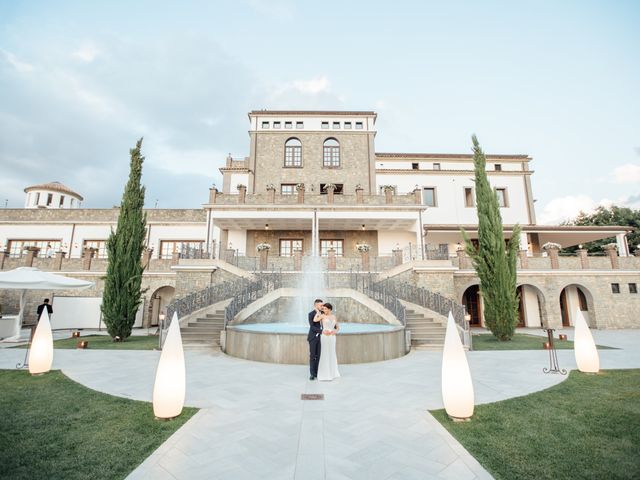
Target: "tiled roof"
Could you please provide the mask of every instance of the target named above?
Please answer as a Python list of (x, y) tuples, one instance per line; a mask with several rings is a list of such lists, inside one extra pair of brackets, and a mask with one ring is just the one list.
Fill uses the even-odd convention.
[(378, 115), (373, 111), (331, 111), (311, 110), (307, 111), (301, 110), (252, 110), (248, 115), (320, 115), (335, 116), (339, 115), (343, 116), (364, 115)]
[[(468, 159), (473, 159), (473, 154), (455, 154), (447, 153), (449, 154), (437, 153), (375, 153), (376, 157), (381, 158), (418, 158), (441, 159), (457, 159), (461, 158)], [(518, 155), (496, 154), (485, 154), (486, 158), (497, 159), (521, 159), (523, 160), (531, 158), (529, 156), (520, 154)]]
[(77, 197), (81, 200), (84, 200), (82, 196), (68, 187), (57, 181), (52, 182), (30, 186), (25, 188), (24, 191), (26, 193), (33, 190), (43, 190), (56, 191), (69, 194)]

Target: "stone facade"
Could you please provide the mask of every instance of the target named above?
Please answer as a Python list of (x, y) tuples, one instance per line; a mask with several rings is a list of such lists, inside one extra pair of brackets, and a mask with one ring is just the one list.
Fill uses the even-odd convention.
[[(255, 133), (255, 165), (253, 170), (255, 177), (255, 193), (266, 193), (268, 185), (273, 184), (279, 191), (280, 183), (294, 184), (305, 183), (307, 193), (320, 193), (320, 183), (343, 184), (344, 193), (355, 194), (356, 186), (363, 185), (366, 194), (372, 194), (369, 178), (373, 176), (375, 171), (373, 152), (370, 147), (372, 132), (297, 132), (285, 131), (283, 132), (263, 132)], [(284, 167), (285, 149), (285, 142), (293, 136), (302, 142), (302, 167)], [(340, 167), (323, 167), (323, 143), (329, 138), (335, 138), (340, 144)]]

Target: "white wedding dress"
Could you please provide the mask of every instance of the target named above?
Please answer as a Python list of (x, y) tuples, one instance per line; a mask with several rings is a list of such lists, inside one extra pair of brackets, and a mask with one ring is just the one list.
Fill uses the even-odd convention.
[[(336, 353), (336, 335), (327, 335), (323, 333), (321, 336), (321, 351), (317, 377), (319, 381), (330, 381), (341, 376), (339, 372)], [(336, 317), (332, 315), (322, 320), (323, 331), (326, 330), (335, 331), (336, 321)]]

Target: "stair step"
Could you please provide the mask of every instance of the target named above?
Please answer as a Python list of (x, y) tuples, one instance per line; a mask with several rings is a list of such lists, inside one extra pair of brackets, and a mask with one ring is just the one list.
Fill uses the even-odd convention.
[(193, 321), (188, 322), (188, 326), (191, 327), (203, 327), (220, 328), (220, 329), (224, 328), (224, 324), (220, 322), (212, 322), (202, 321), (196, 320), (198, 321), (192, 322)]

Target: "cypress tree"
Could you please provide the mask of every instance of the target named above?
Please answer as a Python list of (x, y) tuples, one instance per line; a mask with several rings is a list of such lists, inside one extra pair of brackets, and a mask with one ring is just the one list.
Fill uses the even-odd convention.
[(112, 338), (118, 337), (123, 340), (130, 336), (143, 291), (141, 287), (143, 268), (141, 264), (141, 256), (143, 252), (146, 228), (146, 214), (143, 210), (145, 193), (145, 187), (140, 184), (144, 158), (141, 154), (142, 137), (130, 152), (130, 173), (122, 198), (116, 232), (112, 230), (107, 241), (108, 263), (101, 308), (103, 319)]
[(475, 135), (471, 138), (473, 143), (476, 198), (476, 205), (478, 217), (478, 249), (473, 245), (465, 231), (462, 230), (466, 251), (472, 260), (480, 281), (480, 288), (484, 305), (485, 324), (499, 340), (510, 340), (515, 332), (519, 300), (516, 287), (516, 263), (519, 246), (520, 226), (515, 224), (512, 236), (505, 246), (503, 227), (496, 193), (490, 185), (486, 173), (486, 158)]

